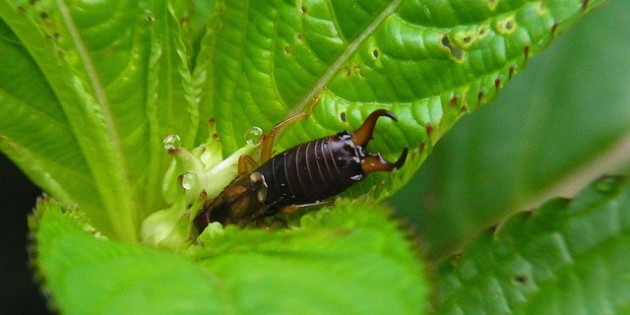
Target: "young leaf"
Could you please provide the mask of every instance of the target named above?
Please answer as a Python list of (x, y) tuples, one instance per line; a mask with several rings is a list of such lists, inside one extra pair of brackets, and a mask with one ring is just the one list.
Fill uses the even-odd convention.
[(339, 200), (333, 209), (316, 212), (312, 215), (303, 217), (301, 227), (272, 233), (264, 230), (238, 230), (232, 227), (217, 235), (210, 235), (211, 229), (199, 237), (203, 246), (194, 252), (193, 257), (224, 279), (225, 288), (238, 306), (239, 313), (298, 313), (329, 314), (333, 313), (382, 314), (417, 314), (423, 310), (426, 290), (419, 264), (403, 234), (395, 222), (389, 221), (383, 208), (368, 201), (351, 201)]
[(426, 289), (418, 259), (397, 224), (389, 219), (385, 209), (370, 202), (342, 201), (331, 211), (325, 210), (303, 218), (302, 228), (277, 231), (228, 229), (215, 231), (210, 227), (201, 237), (204, 246), (194, 246), (187, 251), (193, 260), (184, 256), (104, 239), (74, 210), (66, 210), (56, 203), (46, 200), (40, 202), (30, 222), (37, 248), (35, 258), (46, 292), (54, 293), (53, 305), (64, 314), (106, 313), (189, 314), (211, 313), (336, 314), (358, 313), (363, 314), (419, 314), (424, 308)]
[(498, 314), (606, 314), (626, 313), (630, 307), (630, 267), (627, 262), (630, 258), (630, 185), (626, 179), (617, 177), (607, 177), (596, 182), (577, 196), (574, 200), (558, 199), (548, 202), (538, 210), (517, 215), (498, 228), (495, 233), (486, 233), (467, 247), (462, 254), (443, 263), (439, 272), (437, 297), (434, 307), (441, 314), (471, 314), (475, 313)]
[(161, 181), (169, 159), (161, 147), (161, 139), (171, 133), (179, 134), (184, 145), (192, 145), (199, 120), (193, 95), (182, 87), (190, 85), (191, 77), (188, 70), (189, 54), (178, 20), (183, 10), (177, 5), (155, 4), (110, 0), (68, 4), (64, 2), (34, 1), (29, 4), (0, 0), (0, 29), (4, 64), (0, 86), (0, 115), (14, 118), (1, 121), (0, 147), (44, 189), (64, 202), (78, 204), (104, 233), (121, 239), (137, 240), (141, 220), (149, 213), (164, 205), (160, 195)]
[(32, 250), (44, 291), (51, 295), (51, 307), (64, 314), (115, 313), (140, 314), (195, 314), (226, 313), (229, 307), (222, 298), (216, 276), (182, 256), (137, 245), (107, 240), (100, 235), (78, 211), (65, 209), (57, 203), (49, 200), (43, 200), (38, 203), (36, 211), (29, 221), (35, 243)]

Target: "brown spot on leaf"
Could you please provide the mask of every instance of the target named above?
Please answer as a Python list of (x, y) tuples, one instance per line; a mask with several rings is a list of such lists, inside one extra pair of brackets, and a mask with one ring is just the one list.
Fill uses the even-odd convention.
[(525, 46), (524, 51), (525, 58), (528, 59), (529, 57), (530, 50), (530, 46)]
[(508, 74), (508, 76), (511, 80), (515, 72), (515, 67), (513, 66), (512, 65), (509, 69)]
[(558, 26), (558, 23), (554, 23), (551, 29), (551, 34), (554, 35), (556, 34)]
[(453, 96), (450, 100), (450, 105), (455, 106), (456, 106), (459, 100), (457, 96)]

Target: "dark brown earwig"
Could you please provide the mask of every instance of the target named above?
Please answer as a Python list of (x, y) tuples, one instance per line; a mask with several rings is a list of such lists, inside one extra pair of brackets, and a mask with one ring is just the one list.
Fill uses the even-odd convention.
[(327, 202), (332, 198), (363, 179), (367, 174), (378, 171), (389, 172), (402, 167), (409, 151), (406, 146), (396, 162), (391, 163), (383, 159), (379, 153), (370, 153), (364, 149), (371, 139), (378, 118), (384, 116), (396, 121), (394, 114), (386, 110), (380, 109), (371, 113), (359, 128), (352, 132), (342, 131), (334, 135), (300, 144), (270, 158), (271, 144), (277, 129), (288, 121), (281, 123), (270, 132), (271, 136), (263, 140), (262, 157), (264, 163), (251, 172), (247, 172), (247, 164), (255, 164), (249, 156), (242, 156), (239, 161), (239, 175), (215, 198), (205, 203), (201, 211), (194, 221), (197, 228), (201, 231), (211, 222), (244, 226), (251, 222), (282, 212), (289, 213), (301, 208), (314, 206)]

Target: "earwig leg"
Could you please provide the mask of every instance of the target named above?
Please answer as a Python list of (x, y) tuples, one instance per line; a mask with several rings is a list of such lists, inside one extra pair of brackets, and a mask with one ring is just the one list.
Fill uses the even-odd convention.
[(269, 227), (273, 227), (275, 225), (277, 226), (278, 223), (282, 225), (285, 229), (289, 228), (289, 225), (286, 219), (276, 216), (274, 216), (271, 220), (271, 224), (270, 222)]
[(283, 128), (301, 120), (306, 117), (306, 113), (299, 113), (286, 119), (282, 121), (273, 127), (268, 133), (264, 135), (261, 141), (262, 143), (261, 155), (261, 159), (263, 163), (271, 157), (272, 153), (272, 148), (274, 140), (278, 132)]
[(371, 154), (364, 158), (361, 163), (362, 171), (366, 174), (379, 171), (386, 172), (390, 172), (401, 167), (404, 163), (408, 154), (408, 149), (406, 146), (398, 159), (394, 164), (383, 159), (380, 154)]
[(317, 207), (329, 204), (333, 202), (335, 200), (331, 199), (327, 199), (318, 202), (302, 204), (298, 204), (290, 205), (286, 206), (281, 209), (280, 210), (281, 213), (286, 214), (292, 214), (300, 210), (312, 207)]
[(262, 137), (261, 141), (262, 145), (261, 152), (261, 160), (263, 163), (270, 159), (272, 155), (272, 149), (274, 140), (277, 134), (281, 129), (286, 127), (303, 119), (311, 113), (314, 106), (320, 98), (318, 93), (309, 103), (304, 111), (296, 114), (287, 118), (276, 125), (266, 134)]
[(389, 118), (397, 122), (396, 116), (392, 113), (388, 111), (383, 109), (379, 109), (371, 113), (366, 119), (360, 127), (351, 133), (352, 141), (357, 145), (366, 146), (368, 142), (372, 139), (373, 132), (378, 118), (384, 116)]
[(261, 218), (256, 219), (256, 226), (260, 229), (268, 228), (271, 226), (265, 222), (264, 218), (261, 217)]
[(258, 166), (254, 160), (249, 156), (245, 155), (241, 155), (239, 158), (238, 163), (238, 174), (242, 174), (249, 171), (247, 170), (248, 165), (252, 167), (251, 171), (252, 170), (256, 169)]

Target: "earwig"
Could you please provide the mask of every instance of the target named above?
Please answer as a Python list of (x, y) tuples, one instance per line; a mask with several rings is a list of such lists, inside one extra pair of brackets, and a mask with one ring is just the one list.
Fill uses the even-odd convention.
[(287, 120), (277, 125), (263, 141), (262, 154), (263, 163), (251, 172), (246, 171), (248, 164), (255, 165), (254, 161), (248, 156), (241, 156), (238, 167), (239, 175), (215, 198), (206, 202), (194, 220), (194, 224), (201, 232), (210, 222), (218, 222), (222, 224), (235, 224), (242, 227), (252, 222), (280, 213), (290, 213), (302, 208), (321, 205), (363, 179), (368, 174), (374, 172), (390, 172), (401, 167), (405, 162), (409, 149), (405, 147), (396, 162), (392, 163), (383, 159), (379, 153), (368, 152), (365, 148), (372, 137), (378, 117), (387, 117), (397, 122), (394, 113), (381, 109), (371, 113), (359, 128), (352, 132), (342, 131), (334, 135), (310, 141), (293, 147), (270, 158), (272, 141), (279, 128), (300, 118)]

